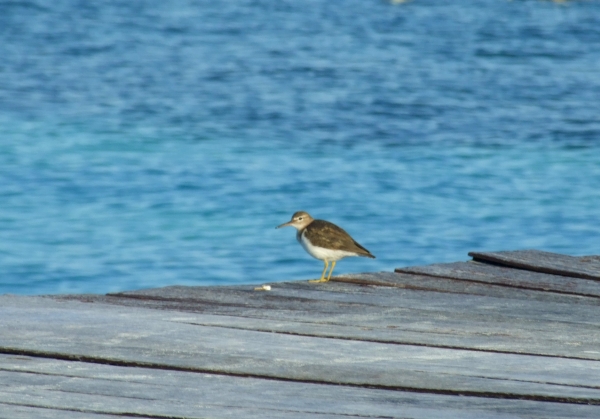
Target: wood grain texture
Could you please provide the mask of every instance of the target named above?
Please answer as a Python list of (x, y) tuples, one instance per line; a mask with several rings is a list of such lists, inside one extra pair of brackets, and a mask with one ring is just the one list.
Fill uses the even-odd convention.
[(577, 257), (536, 250), (520, 250), (518, 251), (482, 252), (470, 252), (469, 254), (473, 259), (477, 261), (494, 263), (509, 267), (576, 278), (600, 280), (600, 261), (597, 256), (593, 256)]
[[(552, 400), (567, 400), (577, 403), (600, 403), (600, 387), (596, 378), (600, 375), (600, 363), (594, 361), (495, 353), (302, 336), (209, 326), (203, 326), (202, 314), (166, 312), (70, 302), (58, 303), (45, 299), (29, 300), (26, 309), (18, 298), (0, 299), (0, 316), (5, 320), (0, 326), (0, 351), (69, 359), (81, 359), (95, 362), (273, 379), (391, 389), (510, 398), (526, 398)], [(17, 330), (13, 326), (16, 322), (21, 326)]]
[[(591, 359), (600, 359), (600, 337), (597, 333), (597, 312), (600, 308), (599, 299), (558, 295), (559, 301), (554, 301), (555, 295), (533, 291), (483, 285), (481, 291), (487, 288), (498, 288), (501, 292), (493, 296), (466, 294), (448, 291), (448, 282), (467, 282), (430, 278), (443, 286), (441, 292), (432, 292), (433, 284), (426, 290), (376, 286), (357, 286), (353, 283), (335, 282), (317, 287), (311, 284), (299, 282), (272, 284), (272, 292), (255, 292), (252, 287), (175, 287), (123, 293), (105, 297), (97, 296), (92, 301), (139, 307), (195, 312), (218, 315), (210, 318), (214, 325), (315, 336), (382, 342), (389, 342), (444, 347)], [(335, 279), (379, 283), (397, 281), (399, 286), (407, 275), (384, 273), (359, 275)], [(232, 318), (250, 319), (247, 324), (241, 320), (231, 323)]]
[(454, 262), (456, 263), (438, 264), (401, 268), (395, 270), (399, 272), (417, 274), (479, 282), (525, 289), (537, 290), (600, 298), (600, 281), (592, 281), (585, 279), (555, 275), (500, 266), (477, 262)]
[(433, 417), (478, 419), (483, 418), (597, 418), (600, 407), (536, 401), (501, 399), (394, 391), (321, 384), (267, 380), (252, 378), (156, 369), (126, 367), (20, 356), (0, 355), (0, 416), (13, 419), (26, 418), (68, 419), (75, 418), (103, 418), (118, 415), (126, 417), (179, 418), (257, 419), (268, 418), (300, 419), (309, 417), (328, 418), (405, 418), (428, 419)]
[(371, 273), (337, 276), (327, 283), (313, 285), (303, 281), (271, 283), (271, 291), (255, 291), (253, 285), (202, 287), (176, 286), (103, 295), (65, 295), (41, 297), (0, 296), (0, 418), (93, 418), (116, 417), (171, 418), (432, 418), (595, 418), (600, 417), (600, 301), (597, 281), (554, 275), (476, 262), (402, 268), (403, 272)]

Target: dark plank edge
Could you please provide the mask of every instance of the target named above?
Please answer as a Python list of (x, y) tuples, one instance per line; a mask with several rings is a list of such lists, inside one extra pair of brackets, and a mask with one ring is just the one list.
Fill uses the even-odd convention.
[[(453, 278), (442, 275), (438, 275), (428, 272), (411, 270), (410, 268), (396, 268), (394, 272), (405, 274), (416, 274), (434, 278), (442, 278), (450, 280), (488, 285), (499, 286), (512, 289), (517, 289), (564, 295), (600, 299), (599, 295), (576, 292), (572, 292), (561, 290), (542, 288), (544, 287), (529, 286), (509, 284), (501, 282), (490, 282), (474, 279), (463, 279)], [(558, 275), (560, 275), (555, 272), (538, 270), (534, 272)], [(491, 263), (498, 266), (514, 268), (516, 266)], [(490, 263), (487, 261), (474, 258), (472, 259), (477, 262), (486, 263)], [(531, 269), (523, 268), (527, 270), (531, 271)], [(583, 279), (591, 279), (589, 278), (580, 278)]]
[[(519, 288), (507, 286), (503, 283), (495, 283), (488, 280), (477, 282), (468, 278), (463, 279), (456, 277), (426, 275), (421, 273), (410, 272), (390, 272), (360, 273), (348, 274), (334, 277), (327, 283), (306, 286), (305, 281), (294, 281), (270, 282), (271, 286), (282, 287), (299, 291), (310, 291), (307, 296), (281, 297), (277, 300), (303, 301), (313, 303), (320, 298), (314, 298), (315, 293), (322, 291), (329, 291), (328, 284), (335, 284), (356, 286), (355, 290), (384, 287), (417, 292), (431, 292), (454, 295), (483, 296), (512, 299), (530, 299), (543, 300), (549, 303), (558, 302), (566, 302), (589, 298), (585, 295), (575, 294), (539, 292), (539, 289)], [(153, 302), (187, 302), (196, 304), (205, 302), (207, 307), (221, 307), (232, 308), (240, 305), (224, 301), (216, 301), (209, 297), (206, 300), (200, 296), (196, 295), (188, 300), (184, 297), (179, 296), (173, 300), (161, 295), (156, 291), (162, 289), (178, 288), (171, 286), (155, 289), (124, 291), (101, 296), (88, 294), (80, 295), (49, 295), (45, 297), (86, 302), (99, 302), (103, 299), (120, 298), (124, 301), (129, 297), (130, 301)], [(247, 294), (254, 288), (253, 284), (244, 286), (225, 286), (191, 287), (191, 289), (204, 288), (210, 292), (218, 290), (231, 290), (235, 292), (243, 291)], [(600, 296), (600, 292), (590, 294), (597, 297), (588, 301), (596, 306)], [(480, 265), (491, 266), (482, 262)], [(411, 269), (404, 267), (397, 270)], [(264, 310), (270, 307), (261, 306)]]
[(124, 418), (149, 419), (187, 419), (181, 416), (165, 415), (143, 414), (129, 413), (125, 412), (121, 413), (108, 412), (99, 410), (89, 409), (83, 409), (63, 407), (64, 408), (49, 406), (43, 406), (32, 404), (14, 403), (3, 401), (0, 405), (10, 406), (35, 409), (39, 409), (40, 413), (47, 411), (92, 415), (99, 418), (109, 418), (113, 417)]
[[(233, 330), (250, 331), (283, 335), (360, 342), (443, 349), (460, 350), (477, 352), (529, 356), (536, 356), (548, 358), (580, 360), (584, 361), (597, 360), (597, 358), (578, 354), (559, 353), (550, 351), (545, 352), (524, 348), (495, 348), (488, 345), (477, 346), (473, 345), (438, 342), (432, 342), (425, 339), (420, 340), (408, 337), (404, 339), (391, 339), (387, 337), (378, 337), (374, 335), (355, 334), (349, 333), (344, 335), (328, 332), (326, 328), (313, 330), (299, 330), (292, 327), (280, 328), (271, 327), (268, 323), (257, 322), (250, 327), (233, 324), (216, 324), (210, 321), (205, 322), (200, 321), (188, 321), (182, 322), (194, 326), (209, 327)], [(127, 301), (139, 301), (142, 296), (134, 295), (118, 297), (112, 296), (105, 299), (97, 300), (97, 303), (128, 307)], [(259, 315), (247, 313), (222, 313), (212, 312), (207, 315), (222, 318), (232, 318), (256, 320), (265, 318)], [(184, 313), (188, 310), (177, 307), (162, 307), (144, 306), (142, 309), (178, 311)], [(316, 324), (314, 320), (299, 320), (281, 319), (285, 322), (311, 325)], [(329, 326), (334, 327), (339, 326), (350, 327), (350, 325), (343, 323), (330, 323)], [(168, 298), (176, 303), (180, 300)], [(421, 333), (418, 330), (406, 332)], [(154, 301), (154, 296), (150, 296), (150, 301)], [(358, 324), (357, 328), (361, 329), (364, 327)], [(164, 302), (163, 298), (169, 297), (161, 297), (160, 301)], [(198, 313), (197, 311), (188, 311), (193, 313)]]
[[(507, 267), (543, 273), (590, 280), (600, 280), (600, 273), (596, 276), (573, 270), (553, 267), (549, 267), (522, 262), (514, 259), (507, 260), (508, 258), (502, 254), (498, 255), (493, 252), (469, 252), (468, 255), (472, 257), (474, 261), (485, 263), (494, 264)], [(591, 257), (583, 257), (587, 259)]]
[[(384, 339), (349, 337), (344, 337), (333, 335), (296, 332), (276, 330), (264, 328), (257, 328), (249, 329), (241, 327), (224, 325), (217, 325), (209, 323), (201, 323), (189, 322), (190, 325), (211, 327), (246, 331), (250, 330), (258, 332), (279, 334), (283, 335), (307, 337), (322, 338), (361, 342), (388, 344), (393, 345), (410, 346), (432, 348), (458, 350), (489, 353), (508, 354), (513, 355), (532, 356), (549, 358), (568, 359), (587, 361), (594, 361), (594, 359), (584, 357), (547, 354), (534, 352), (514, 351), (495, 349), (477, 348), (454, 345), (434, 344), (405, 341), (396, 341)], [(3, 350), (0, 346), (0, 354)], [(246, 317), (250, 319), (255, 317)]]
[[(28, 377), (24, 380), (17, 379), (21, 390), (0, 392), (0, 412), (10, 419), (80, 419), (113, 418), (119, 414), (125, 417), (167, 417), (176, 419), (189, 418), (214, 418), (231, 419), (242, 417), (261, 419), (268, 417), (299, 419), (317, 417), (325, 419), (360, 418), (412, 418), (427, 419), (441, 416), (450, 418), (479, 417), (487, 412), (495, 417), (550, 418), (561, 419), (567, 417), (587, 419), (598, 419), (600, 406), (576, 404), (485, 398), (468, 398), (451, 396), (350, 388), (297, 383), (280, 383), (250, 378), (242, 379), (190, 373), (176, 373), (155, 370), (155, 373), (140, 368), (132, 371), (122, 367), (81, 364), (73, 371), (66, 365), (72, 362), (27, 358), (37, 364), (23, 370), (9, 369), (4, 371)], [(128, 399), (155, 379), (159, 379), (155, 394), (169, 394), (169, 389), (176, 389), (177, 394), (164, 399), (159, 397), (151, 399), (165, 402), (160, 408), (153, 401), (148, 405), (136, 401), (108, 408), (107, 415), (74, 413), (69, 410), (81, 411), (88, 408), (87, 403), (78, 403), (71, 398), (61, 398), (66, 403), (46, 403), (56, 390), (67, 393), (81, 383), (84, 396), (121, 397), (120, 389), (125, 389), (124, 398)], [(118, 391), (105, 391), (104, 383), (95, 381), (96, 371), (106, 378), (116, 374), (114, 382)], [(223, 404), (205, 406), (204, 401), (215, 400), (215, 395), (221, 395), (219, 388), (223, 389)], [(11, 377), (6, 375), (2, 384), (11, 386)], [(46, 369), (37, 362), (53, 364), (54, 368)], [(298, 398), (309, 405), (304, 408), (297, 405)], [(241, 391), (247, 396), (238, 402), (237, 394)], [(104, 409), (100, 404), (89, 407), (95, 409)], [(129, 379), (133, 379), (133, 388), (128, 387)], [(22, 406), (36, 404), (36, 409)], [(70, 411), (53, 410), (65, 407)], [(409, 416), (407, 409), (416, 409)], [(258, 410), (255, 403), (262, 400)], [(155, 378), (148, 381), (148, 374)], [(240, 414), (232, 413), (232, 407)], [(60, 372), (64, 370), (69, 372), (64, 375)], [(113, 402), (109, 398), (104, 404)], [(155, 389), (148, 389), (150, 395)], [(16, 394), (14, 399), (9, 394)]]
[[(457, 294), (466, 294), (464, 292), (456, 290), (447, 290), (434, 288), (432, 287), (418, 286), (407, 284), (396, 283), (389, 281), (374, 280), (361, 278), (341, 277), (332, 277), (329, 281), (336, 282), (347, 283), (362, 286), (376, 286), (397, 288), (415, 291), (430, 291), (442, 293)], [(417, 276), (422, 274), (416, 274), (413, 272), (406, 272), (397, 270), (396, 268), (395, 273), (406, 273)], [(423, 276), (429, 276), (428, 274)]]
[[(600, 405), (600, 398), (584, 398), (549, 396), (512, 393), (463, 390), (434, 389), (400, 386), (331, 382), (320, 380), (303, 380), (271, 375), (240, 373), (228, 372), (209, 368), (187, 367), (182, 367), (174, 365), (167, 365), (144, 361), (134, 362), (115, 359), (82, 355), (71, 355), (63, 353), (44, 351), (28, 350), (4, 347), (0, 349), (0, 353), (8, 355), (17, 355), (41, 358), (48, 358), (67, 361), (73, 361), (115, 366), (154, 369), (220, 375), (224, 376), (250, 378), (287, 382), (292, 382), (308, 384), (340, 386), (344, 387), (361, 388), (418, 393), (455, 396), (463, 396), (500, 399), (523, 400), (560, 403), (590, 405)], [(574, 387), (589, 387), (576, 385)], [(163, 419), (162, 415), (156, 418)]]

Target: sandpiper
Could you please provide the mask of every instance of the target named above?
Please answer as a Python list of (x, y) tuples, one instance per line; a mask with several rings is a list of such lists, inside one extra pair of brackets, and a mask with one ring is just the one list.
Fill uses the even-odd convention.
[[(308, 281), (311, 282), (327, 282), (330, 278), (337, 261), (345, 257), (358, 256), (362, 257), (375, 258), (369, 251), (354, 240), (346, 231), (334, 224), (324, 220), (313, 219), (307, 212), (299, 211), (293, 214), (292, 219), (288, 222), (280, 225), (276, 228), (291, 226), (297, 229), (296, 238), (307, 252), (315, 258), (323, 261), (325, 266), (320, 279)], [(327, 279), (325, 277), (330, 261), (332, 264)]]

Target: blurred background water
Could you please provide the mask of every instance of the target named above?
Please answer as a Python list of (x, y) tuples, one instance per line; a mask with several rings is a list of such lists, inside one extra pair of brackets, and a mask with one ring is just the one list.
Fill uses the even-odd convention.
[(397, 267), (468, 259), (467, 252), (534, 248), (573, 255), (600, 254), (600, 1), (551, 2), (490, 0), (471, 2), (420, 0), (399, 4), (378, 0), (347, 0), (342, 2), (281, 0), (92, 2), (71, 0), (0, 1), (0, 291), (20, 294), (105, 292), (171, 285), (258, 283), (319, 277), (322, 267), (296, 244), (294, 230), (274, 230), (298, 209), (339, 224), (378, 257), (374, 260), (351, 258), (339, 263), (336, 273), (390, 270)]

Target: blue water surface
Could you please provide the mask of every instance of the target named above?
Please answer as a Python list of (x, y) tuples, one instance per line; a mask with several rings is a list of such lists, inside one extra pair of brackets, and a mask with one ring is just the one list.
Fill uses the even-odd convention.
[(534, 248), (573, 255), (600, 254), (600, 1), (567, 2), (486, 0), (477, 2), (349, 0), (342, 2), (284, 0), (93, 2), (66, 0), (0, 1), (0, 293), (99, 293), (172, 285), (260, 283), (319, 277), (323, 265), (299, 247), (293, 229), (274, 230), (298, 209), (335, 222), (378, 257), (345, 259), (336, 266), (336, 273), (391, 270), (401, 266), (468, 260), (467, 252)]

